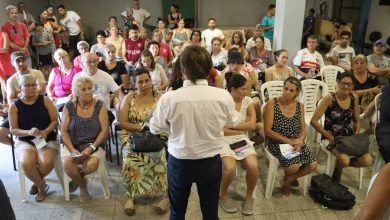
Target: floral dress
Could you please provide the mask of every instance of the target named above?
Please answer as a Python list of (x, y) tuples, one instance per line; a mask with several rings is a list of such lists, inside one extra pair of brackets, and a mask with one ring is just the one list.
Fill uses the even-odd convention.
[[(245, 149), (236, 153), (231, 149), (229, 145), (244, 139), (249, 139), (247, 133), (244, 134), (228, 136), (225, 136), (225, 144), (221, 153), (221, 157), (229, 156), (234, 158), (236, 160), (242, 160), (246, 158), (248, 156), (253, 154), (256, 155), (256, 152), (253, 146)], [(251, 98), (246, 96), (242, 101), (241, 107), (240, 110), (240, 123), (246, 122), (247, 120), (247, 115), (248, 109), (251, 104), (253, 104), (253, 102)]]
[[(278, 100), (276, 97), (274, 100), (275, 104), (274, 109), (274, 121), (272, 126), (272, 130), (290, 139), (294, 139), (298, 138), (301, 128), (301, 113), (300, 104), (301, 103), (297, 102), (295, 115), (291, 117), (287, 117), (283, 115), (281, 111), (279, 105)], [(303, 145), (299, 155), (291, 159), (285, 158), (281, 153), (279, 145), (280, 143), (272, 139), (267, 139), (267, 144), (269, 150), (273, 156), (277, 157), (282, 167), (286, 168), (294, 164), (302, 165), (311, 163), (311, 162), (315, 161), (313, 154), (309, 151), (306, 145)]]
[[(122, 176), (127, 192), (128, 197), (131, 198), (148, 194), (167, 193), (167, 165), (165, 151), (145, 153), (137, 153), (132, 151), (130, 146), (131, 142), (130, 133), (127, 131), (122, 131), (120, 137), (120, 142), (123, 147), (122, 151), (123, 155)], [(148, 118), (156, 107), (157, 101), (155, 97), (155, 102), (152, 108), (142, 111), (138, 111), (135, 106), (135, 100), (136, 94), (132, 92), (130, 100), (131, 107), (128, 114), (129, 122), (134, 123), (142, 123), (148, 120)], [(158, 95), (154, 96), (158, 98)]]

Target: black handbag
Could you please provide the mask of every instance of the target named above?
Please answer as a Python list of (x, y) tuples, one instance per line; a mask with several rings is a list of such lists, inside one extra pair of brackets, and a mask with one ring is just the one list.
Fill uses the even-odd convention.
[(140, 132), (135, 132), (131, 134), (131, 144), (130, 144), (132, 152), (157, 152), (161, 151), (165, 146), (166, 148), (166, 142), (159, 137), (159, 135), (155, 135), (153, 134), (149, 131), (144, 131)]
[(335, 141), (336, 149), (343, 153), (353, 156), (360, 156), (364, 154), (368, 153), (369, 149), (370, 141), (367, 134), (363, 133), (364, 134), (356, 134), (348, 136), (336, 136)]

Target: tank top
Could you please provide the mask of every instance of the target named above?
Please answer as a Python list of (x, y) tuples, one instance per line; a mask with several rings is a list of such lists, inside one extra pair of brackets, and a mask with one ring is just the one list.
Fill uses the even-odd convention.
[(103, 103), (101, 100), (97, 100), (91, 117), (85, 118), (77, 115), (77, 111), (76, 107), (72, 101), (67, 102), (66, 105), (70, 118), (68, 129), (68, 132), (71, 139), (72, 143), (76, 148), (82, 144), (93, 143), (96, 139), (101, 129), (99, 118), (99, 114), (101, 110)]
[(51, 86), (53, 90), (53, 96), (59, 98), (67, 96), (72, 93), (71, 92), (73, 77), (82, 70), (79, 67), (73, 66), (71, 70), (69, 75), (66, 76), (61, 74), (60, 69), (61, 68), (57, 67), (53, 68), (54, 74), (53, 82)]
[(341, 108), (337, 101), (337, 100), (334, 93), (331, 93), (332, 99), (332, 101), (330, 105), (325, 112), (325, 120), (324, 127), (326, 131), (330, 132), (334, 136), (349, 136), (354, 134), (353, 127), (354, 96), (352, 95), (350, 96), (351, 100), (350, 106), (346, 109)]
[[(18, 124), (19, 128), (25, 130), (29, 130), (34, 127), (40, 130), (46, 129), (49, 125), (51, 121), (48, 111), (44, 103), (44, 96), (38, 95), (37, 100), (31, 105), (23, 103), (21, 99), (16, 100), (15, 105), (18, 110)], [(49, 133), (45, 141), (51, 141), (56, 140), (56, 135), (54, 131)], [(33, 140), (36, 137), (32, 136), (28, 136), (26, 137), (19, 137), (19, 140), (24, 141), (30, 143), (29, 141)]]

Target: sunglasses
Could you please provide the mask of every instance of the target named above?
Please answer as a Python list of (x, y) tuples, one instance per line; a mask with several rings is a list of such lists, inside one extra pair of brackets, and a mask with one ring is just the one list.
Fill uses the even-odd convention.
[(13, 28), (14, 33), (17, 34), (17, 31), (16, 26), (12, 26)]

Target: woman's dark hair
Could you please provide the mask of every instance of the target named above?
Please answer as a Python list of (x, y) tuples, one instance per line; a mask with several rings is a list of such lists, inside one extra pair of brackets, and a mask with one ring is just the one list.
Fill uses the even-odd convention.
[(160, 20), (161, 21), (165, 24), (165, 21), (160, 17), (158, 17), (157, 22), (157, 24)]
[(225, 74), (226, 86), (227, 89), (230, 93), (232, 88), (236, 88), (236, 89), (241, 87), (244, 86), (247, 81), (245, 77), (238, 73), (228, 72)]
[(56, 8), (57, 10), (61, 8), (64, 9), (65, 9), (65, 6), (61, 4), (62, 5), (58, 5)]
[(111, 19), (115, 19), (113, 20), (117, 21), (117, 17), (115, 16), (110, 16), (108, 20), (109, 22)]
[(136, 77), (141, 75), (143, 74), (147, 74), (150, 79), (151, 77), (149, 71), (142, 67), (141, 68), (137, 68), (134, 72), (134, 82), (136, 81)]
[(192, 41), (194, 33), (198, 33), (200, 37), (200, 42), (202, 38), (201, 37), (201, 31), (196, 29), (195, 29), (193, 30), (192, 31), (192, 32), (190, 36), (190, 40)]
[(159, 43), (156, 41), (153, 40), (151, 41), (147, 44), (147, 49), (149, 50), (152, 44), (153, 45), (158, 45), (159, 49), (160, 47), (160, 43)]
[(180, 61), (180, 54), (179, 57), (178, 57), (176, 62), (173, 63), (172, 70), (172, 74), (170, 78), (172, 78), (169, 80), (177, 83), (178, 83), (182, 81), (182, 75)]
[(99, 30), (98, 32), (97, 30), (96, 37), (100, 35), (101, 36), (105, 37), (106, 38), (107, 37), (104, 31), (103, 30)]
[(175, 4), (170, 4), (172, 5), (170, 6), (175, 8), (178, 13), (180, 8), (179, 5)]
[(287, 50), (283, 49), (281, 49), (274, 52), (274, 57), (275, 61), (277, 61), (277, 57), (279, 57), (281, 53), (285, 52), (288, 53)]
[(140, 55), (139, 62), (140, 66), (144, 67), (143, 66), (141, 61), (142, 57), (150, 57), (151, 61), (151, 69), (154, 70), (155, 68), (155, 62), (152, 54), (149, 50), (146, 50), (142, 51)]
[(259, 38), (262, 40), (264, 47), (265, 45), (265, 41), (263, 36), (255, 36), (253, 39), (253, 41), (257, 41), (255, 40)]
[(184, 73), (190, 81), (195, 84), (198, 79), (206, 79), (208, 76), (210, 72), (212, 65), (212, 60), (210, 55), (206, 49), (202, 47), (198, 46), (189, 46), (184, 49), (184, 50), (181, 55), (180, 59), (180, 63), (183, 75)]
[(350, 39), (351, 37), (351, 32), (347, 31), (343, 31), (340, 33), (340, 37), (347, 35)]
[(290, 83), (296, 86), (297, 88), (297, 93), (299, 94), (302, 90), (302, 85), (300, 81), (295, 77), (289, 77), (284, 81), (284, 85), (283, 83), (284, 87), (287, 83)]
[[(211, 45), (212, 44), (216, 41), (220, 41), (218, 42), (222, 43), (222, 39), (218, 37), (213, 37), (211, 41)], [(222, 48), (222, 45), (221, 46)]]
[(337, 74), (337, 81), (339, 82), (344, 78), (348, 77), (352, 79), (353, 81), (354, 76), (352, 72), (340, 72), (340, 70)]
[(276, 8), (276, 5), (275, 4), (271, 4), (268, 6), (268, 10), (270, 10)]
[(232, 46), (234, 43), (234, 35), (238, 35), (240, 38), (240, 40), (238, 44), (241, 48), (244, 44), (243, 39), (243, 35), (240, 31), (236, 31), (232, 34), (231, 41)]

